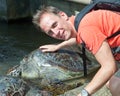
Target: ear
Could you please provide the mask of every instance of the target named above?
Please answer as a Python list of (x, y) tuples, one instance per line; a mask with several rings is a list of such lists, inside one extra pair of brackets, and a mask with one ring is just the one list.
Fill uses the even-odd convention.
[(66, 20), (66, 22), (69, 18), (65, 12), (60, 11), (59, 13), (60, 17)]

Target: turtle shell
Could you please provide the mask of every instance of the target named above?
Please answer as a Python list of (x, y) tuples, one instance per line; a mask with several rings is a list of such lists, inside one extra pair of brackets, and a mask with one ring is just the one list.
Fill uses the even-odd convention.
[[(61, 49), (55, 52), (50, 52), (44, 53), (39, 49), (37, 49), (33, 51), (29, 54), (22, 59), (24, 60), (21, 61), (19, 66), (12, 69), (9, 73), (10, 75), (15, 76), (19, 76), (25, 79), (26, 80), (28, 80), (41, 88), (56, 92), (58, 89), (60, 93), (69, 89), (70, 89), (74, 88), (81, 84), (81, 80), (80, 79), (83, 75), (83, 67), (82, 54), (77, 50), (76, 52), (76, 49), (73, 49), (69, 47), (70, 48)], [(92, 56), (90, 54), (90, 59), (87, 59), (87, 67), (89, 70), (93, 70), (93, 68), (96, 68), (95, 64), (97, 63), (95, 62), (91, 62), (91, 60), (94, 60)], [(97, 67), (98, 69), (98, 66)]]

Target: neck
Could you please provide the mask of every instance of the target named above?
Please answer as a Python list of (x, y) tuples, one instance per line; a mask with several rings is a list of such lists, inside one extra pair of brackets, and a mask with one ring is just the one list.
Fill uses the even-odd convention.
[(76, 38), (77, 32), (75, 29), (75, 28), (72, 24), (72, 32), (71, 36), (74, 38)]
[(69, 21), (71, 28), (72, 26), (71, 36), (72, 38), (76, 38), (77, 32), (74, 26), (74, 20), (70, 19), (75, 17), (73, 16), (71, 16), (68, 21)]

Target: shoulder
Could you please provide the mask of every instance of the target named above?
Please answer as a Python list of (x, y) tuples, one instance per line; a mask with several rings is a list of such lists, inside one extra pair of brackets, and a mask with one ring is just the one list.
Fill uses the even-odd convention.
[[(100, 10), (95, 10), (91, 11), (84, 16), (82, 20), (86, 20), (86, 19), (91, 21), (94, 20), (95, 20), (102, 17), (103, 18), (104, 18), (108, 17), (109, 19), (109, 16), (116, 14), (116, 12), (108, 10), (104, 10), (98, 9)], [(82, 21), (81, 20), (81, 22), (82, 22)]]

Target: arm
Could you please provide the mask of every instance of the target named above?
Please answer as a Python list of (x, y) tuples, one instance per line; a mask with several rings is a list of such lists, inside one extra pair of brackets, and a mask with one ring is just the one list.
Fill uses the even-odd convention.
[[(94, 93), (104, 85), (110, 78), (115, 72), (117, 69), (114, 58), (112, 54), (111, 50), (108, 43), (106, 42), (108, 41), (104, 41), (101, 46), (97, 53), (95, 55), (96, 58), (99, 63), (100, 63), (101, 67), (98, 71), (94, 77), (91, 81), (85, 88), (88, 92), (89, 94), (93, 94)], [(77, 96), (81, 96), (80, 94)]]
[(66, 46), (70, 46), (76, 44), (76, 38), (72, 38), (66, 41), (61, 42), (63, 43), (58, 44), (54, 45), (56, 44), (44, 45), (39, 47), (42, 51), (43, 52), (52, 52), (57, 51), (57, 50)]

